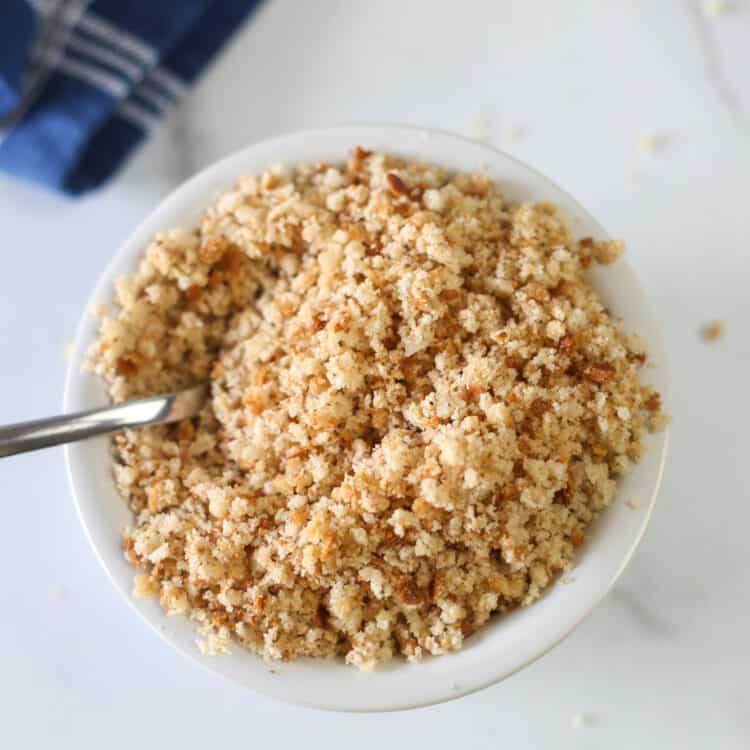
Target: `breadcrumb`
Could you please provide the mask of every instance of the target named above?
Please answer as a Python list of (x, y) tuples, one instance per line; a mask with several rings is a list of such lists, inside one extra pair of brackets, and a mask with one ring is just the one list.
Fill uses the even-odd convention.
[(500, 129), (498, 135), (500, 142), (504, 144), (511, 144), (517, 142), (523, 138), (524, 134), (523, 129), (516, 127), (507, 126)]
[(724, 334), (725, 327), (723, 322), (718, 320), (706, 323), (701, 330), (701, 335), (704, 341), (711, 343), (718, 341)]
[(703, 0), (702, 5), (702, 11), (704, 16), (710, 18), (717, 17), (727, 12), (731, 9), (731, 5), (724, 0)]
[(564, 219), (551, 204), (513, 205), (486, 176), (459, 174), (359, 148), (345, 165), (305, 165), (242, 178), (207, 210), (198, 227), (160, 232), (147, 249), (138, 272), (116, 283), (116, 303), (103, 319), (88, 365), (107, 381), (114, 401), (173, 390), (210, 377), (213, 397), (197, 417), (177, 424), (119, 433), (113, 438), (115, 482), (134, 514), (123, 536), (123, 555), (137, 569), (135, 595), (156, 597), (168, 615), (186, 614), (196, 622), (205, 654), (225, 653), (232, 641), (273, 660), (340, 655), (362, 670), (398, 656), (414, 661), (456, 650), (493, 615), (533, 602), (571, 563), (590, 522), (611, 502), (620, 476), (642, 455), (645, 435), (661, 413), (658, 395), (637, 380), (646, 353), (636, 337), (626, 336), (586, 280), (585, 268), (617, 259), (623, 243), (570, 236)]
[(467, 119), (466, 130), (469, 137), (480, 142), (489, 142), (491, 138), (490, 129), (486, 116), (480, 112), (471, 114)]
[(582, 729), (587, 728), (591, 726), (592, 721), (590, 716), (586, 714), (574, 714), (571, 718), (571, 727), (574, 729)]
[(647, 155), (663, 149), (669, 141), (669, 137), (664, 134), (649, 132), (644, 132), (638, 138), (637, 145), (637, 149), (640, 154)]

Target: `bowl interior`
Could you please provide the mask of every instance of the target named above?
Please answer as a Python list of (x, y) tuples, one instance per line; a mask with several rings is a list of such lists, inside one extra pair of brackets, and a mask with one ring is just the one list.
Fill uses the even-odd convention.
[[(288, 702), (335, 710), (362, 711), (392, 710), (430, 704), (458, 697), (502, 679), (545, 653), (569, 633), (605, 595), (625, 567), (646, 526), (660, 480), (669, 435), (665, 432), (650, 436), (646, 457), (621, 484), (612, 507), (596, 522), (565, 585), (555, 584), (535, 605), (498, 618), (469, 639), (462, 651), (411, 665), (395, 662), (371, 673), (361, 673), (341, 663), (311, 660), (272, 665), (236, 646), (230, 656), (204, 656), (197, 648), (195, 626), (183, 617), (167, 617), (155, 600), (135, 600), (130, 595), (134, 572), (121, 555), (120, 535), (132, 516), (113, 486), (108, 438), (99, 438), (67, 446), (66, 455), (71, 486), (81, 521), (97, 557), (124, 598), (164, 640), (205, 667), (257, 691)], [(517, 201), (550, 200), (566, 211), (575, 235), (605, 237), (605, 232), (571, 197), (536, 171), (493, 148), (446, 133), (396, 126), (354, 126), (298, 133), (257, 144), (222, 160), (190, 180), (161, 203), (122, 246), (105, 271), (89, 303), (112, 301), (114, 279), (133, 270), (154, 232), (174, 226), (195, 225), (202, 210), (240, 175), (256, 173), (277, 162), (343, 161), (356, 145), (435, 163), (460, 171), (481, 171), (500, 184), (505, 194)], [(623, 259), (611, 266), (592, 271), (592, 281), (612, 311), (625, 319), (628, 329), (640, 332), (648, 343), (652, 365), (643, 375), (666, 396), (668, 382), (663, 349), (656, 319), (633, 271)], [(87, 313), (80, 322), (66, 385), (65, 409), (70, 412), (107, 403), (104, 385), (94, 376), (80, 373), (86, 350), (96, 335), (97, 321)], [(637, 498), (641, 505), (633, 510), (624, 501)]]

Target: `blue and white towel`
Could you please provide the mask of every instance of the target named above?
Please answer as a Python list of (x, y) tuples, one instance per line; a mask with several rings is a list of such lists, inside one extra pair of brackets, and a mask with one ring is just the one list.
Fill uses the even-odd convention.
[(182, 95), (260, 0), (0, 0), (3, 6), (0, 27), (0, 169), (66, 193), (79, 194), (96, 187), (112, 175), (160, 118)]

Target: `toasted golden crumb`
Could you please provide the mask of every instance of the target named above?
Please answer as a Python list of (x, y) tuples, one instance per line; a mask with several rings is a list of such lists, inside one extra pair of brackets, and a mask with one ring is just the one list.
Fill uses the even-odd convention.
[(140, 598), (149, 598), (158, 595), (159, 587), (157, 582), (152, 579), (148, 574), (137, 574), (134, 579), (134, 584), (133, 595)]
[(701, 335), (705, 342), (713, 343), (719, 340), (724, 334), (725, 327), (723, 321), (711, 321), (704, 325), (701, 330)]
[(89, 366), (107, 381), (114, 400), (168, 391), (210, 377), (213, 397), (198, 417), (173, 425), (119, 433), (113, 439), (115, 483), (135, 515), (123, 538), (123, 555), (136, 568), (135, 593), (157, 597), (167, 614), (188, 614), (197, 624), (204, 653), (226, 653), (232, 640), (264, 656), (282, 660), (340, 655), (363, 670), (399, 655), (411, 661), (456, 650), (493, 615), (534, 601), (572, 562), (592, 519), (610, 503), (619, 476), (642, 455), (644, 436), (661, 414), (658, 395), (637, 380), (646, 355), (636, 336), (626, 336), (587, 282), (585, 267), (617, 259), (623, 243), (571, 237), (553, 205), (511, 204), (489, 179), (358, 149), (345, 165), (316, 164), (245, 177), (207, 209), (197, 228), (171, 230), (155, 236), (137, 273), (117, 281), (115, 312), (103, 318)]

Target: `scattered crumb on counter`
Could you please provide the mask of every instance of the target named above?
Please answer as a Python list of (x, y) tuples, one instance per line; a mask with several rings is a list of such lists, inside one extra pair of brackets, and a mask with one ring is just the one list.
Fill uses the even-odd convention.
[(482, 142), (489, 142), (491, 137), (489, 125), (486, 117), (482, 112), (478, 112), (471, 115), (467, 118), (466, 129), (467, 135), (473, 139)]
[(637, 149), (640, 154), (647, 154), (653, 152), (656, 148), (657, 140), (655, 135), (648, 133), (643, 133), (638, 137), (637, 144)]
[(732, 9), (732, 5), (724, 0), (703, 0), (702, 5), (702, 10), (704, 17), (711, 18), (717, 17), (726, 13)]
[(641, 506), (641, 502), (639, 499), (635, 498), (627, 501), (626, 502), (626, 506), (633, 510), (638, 510)]
[(500, 128), (495, 131), (490, 125), (486, 116), (481, 113), (475, 113), (467, 119), (466, 133), (471, 138), (478, 141), (486, 143), (491, 143), (496, 138), (499, 143), (509, 145), (517, 142), (523, 138), (525, 134), (524, 129), (512, 126), (505, 126)]
[(568, 575), (569, 576), (564, 576), (559, 579), (558, 583), (561, 585), (569, 585), (574, 583), (576, 579), (572, 576)]
[(716, 321), (711, 321), (703, 325), (701, 329), (701, 335), (704, 341), (711, 343), (714, 343), (724, 336), (725, 329), (725, 325), (722, 321), (714, 320)]
[(524, 130), (516, 127), (504, 127), (499, 129), (498, 135), (499, 141), (504, 144), (511, 144), (517, 142), (523, 138), (524, 134)]
[(590, 727), (592, 723), (592, 719), (589, 715), (580, 713), (578, 714), (574, 714), (571, 718), (571, 727), (574, 729), (582, 729)]
[(643, 155), (648, 155), (664, 149), (670, 143), (671, 137), (666, 133), (644, 132), (640, 134), (636, 143), (637, 151)]

